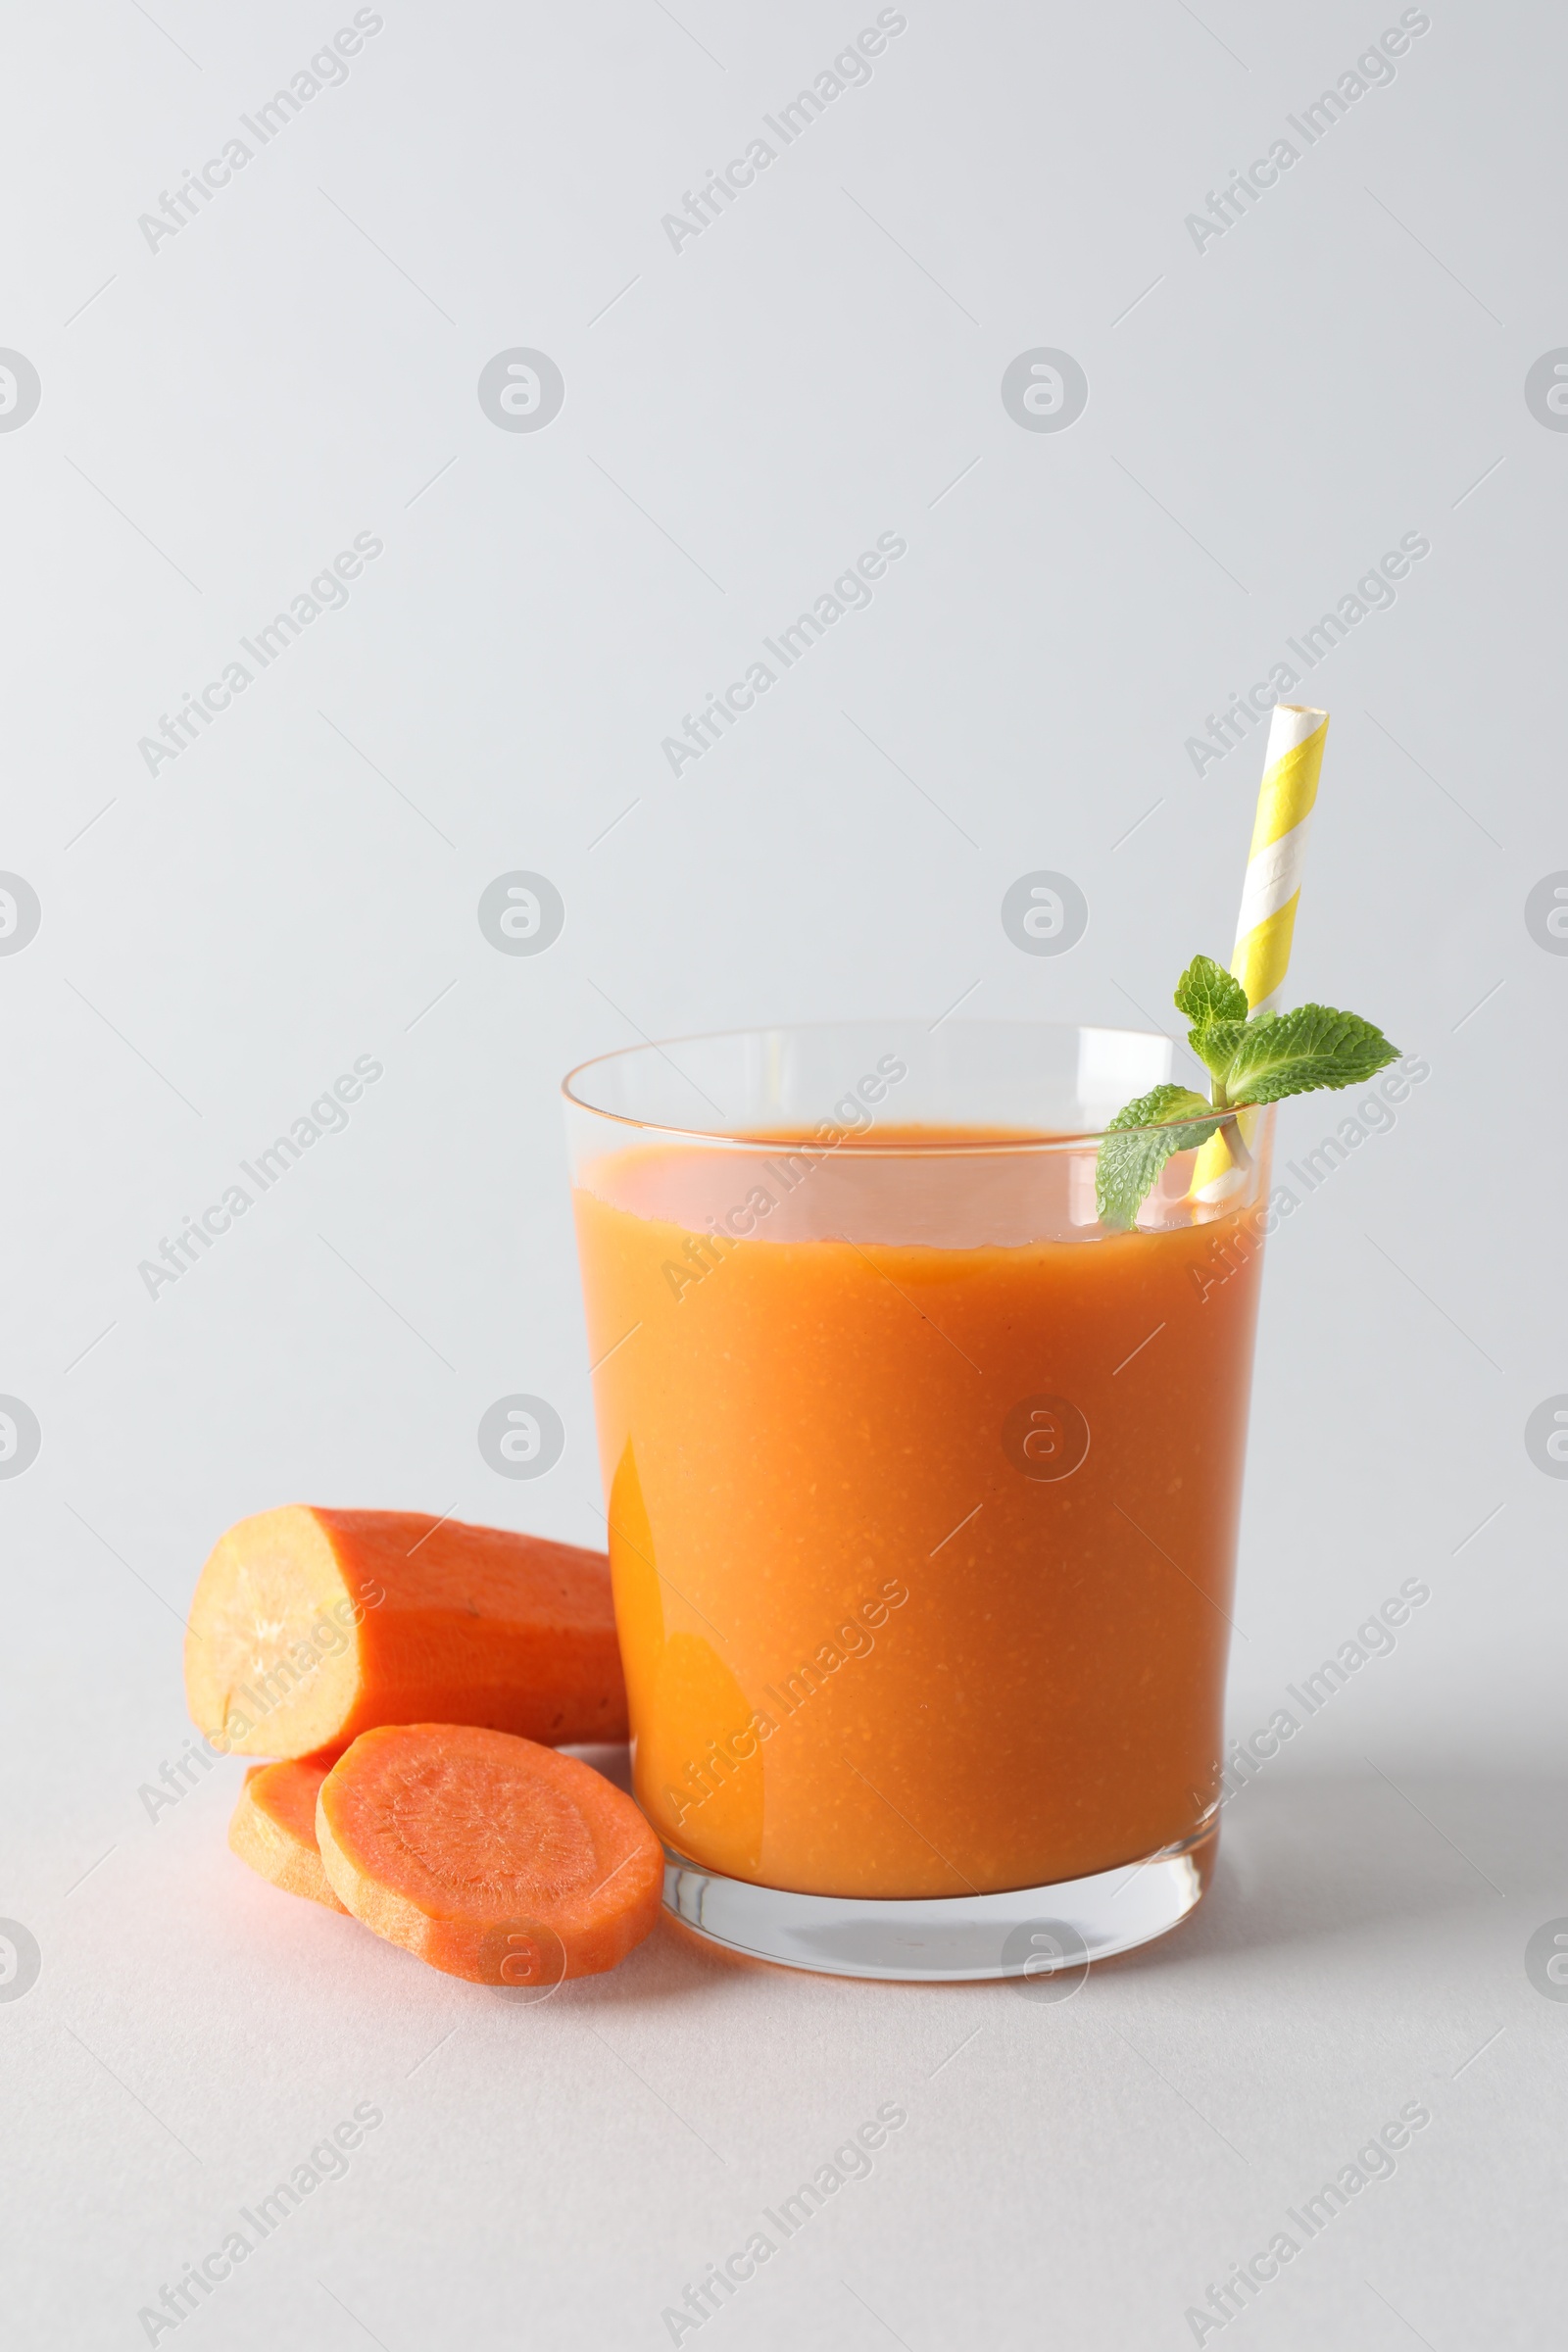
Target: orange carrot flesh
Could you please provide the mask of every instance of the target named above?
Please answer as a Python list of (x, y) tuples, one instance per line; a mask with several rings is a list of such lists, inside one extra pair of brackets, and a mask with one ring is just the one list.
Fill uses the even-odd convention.
[(624, 1740), (629, 1733), (606, 1555), (539, 1538), (410, 1513), (330, 1510), (295, 1505), (259, 1514), (229, 1528), (206, 1562), (192, 1602), (185, 1650), (186, 1696), (197, 1727), (232, 1753), (290, 1758), (348, 1743), (364, 1731), (386, 1724), (430, 1721), (481, 1725), (551, 1744)]
[(347, 1911), (327, 1882), (318, 1851), (315, 1826), (318, 1795), (330, 1760), (304, 1758), (253, 1768), (248, 1774), (227, 1833), (230, 1847), (243, 1861), (275, 1886), (340, 1913)]
[(359, 1738), (321, 1782), (317, 1808), (317, 1839), (328, 1883), (349, 1911), (374, 1932), (448, 1974), (490, 1984), (545, 1985), (609, 1970), (648, 1935), (660, 1912), (664, 1859), (658, 1839), (633, 1802), (587, 1765), (524, 1739), (474, 1726), (416, 1724), (371, 1730)]

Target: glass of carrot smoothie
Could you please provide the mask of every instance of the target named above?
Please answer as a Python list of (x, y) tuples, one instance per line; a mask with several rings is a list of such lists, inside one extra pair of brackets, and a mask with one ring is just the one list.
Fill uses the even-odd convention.
[(1097, 1143), (1118, 1106), (1170, 1077), (1171, 1046), (1162, 1035), (1044, 1024), (834, 1023), (691, 1039), (615, 1054), (573, 1071), (564, 1088), (616, 1615), (628, 1690), (637, 1797), (667, 1848), (666, 1903), (701, 1935), (749, 1954), (836, 1973), (925, 1979), (1037, 1975), (1136, 1945), (1177, 1924), (1203, 1893), (1216, 1843), (1222, 1706), (1273, 1112), (1255, 1114), (1223, 1184), (1194, 1189), (1194, 1152), (1173, 1155), (1129, 1231), (1110, 1231), (1096, 1214)]

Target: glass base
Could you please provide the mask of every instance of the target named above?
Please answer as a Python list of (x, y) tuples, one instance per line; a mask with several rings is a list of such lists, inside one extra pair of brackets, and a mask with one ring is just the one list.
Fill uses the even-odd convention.
[(804, 1894), (735, 1880), (699, 1866), (666, 1846), (663, 1904), (678, 1921), (708, 1941), (746, 1956), (811, 1972), (888, 1981), (941, 1983), (1015, 1978), (1032, 1998), (1060, 1999), (1079, 1988), (1091, 1963), (1137, 1947), (1172, 1930), (1196, 1908), (1211, 1879), (1218, 1842), (1217, 1821), (1183, 1842), (1140, 1861), (1077, 1880), (1009, 1891), (950, 1898), (869, 1899)]

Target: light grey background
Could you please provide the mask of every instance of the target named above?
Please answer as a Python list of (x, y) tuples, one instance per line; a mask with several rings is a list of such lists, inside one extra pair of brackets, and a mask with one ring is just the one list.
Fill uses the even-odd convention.
[[(1561, 1832), (1562, 1486), (1526, 1456), (1525, 1418), (1567, 1385), (1555, 1055), (1568, 965), (1526, 932), (1526, 894), (1568, 861), (1558, 710), (1568, 442), (1526, 408), (1526, 370), (1568, 338), (1561, 284), (1563, 21), (1545, 7), (1452, 5), (1240, 221), (1198, 251), (1185, 220), (1400, 18), (1396, 6), (908, 4), (906, 30), (711, 226), (674, 252), (660, 221), (875, 18), (870, 6), (407, 7), (177, 234), (150, 247), (137, 221), (316, 54), (352, 10), (102, 4), (10, 13), (1, 175), (11, 231), (1, 339), (38, 368), (41, 405), (0, 447), (7, 688), (2, 864), (39, 894), (38, 936), (0, 965), (9, 1140), (1, 1385), (39, 1416), (41, 1454), (0, 1491), (6, 1602), (4, 1912), (37, 1936), (42, 1975), (0, 2014), (8, 2123), (0, 2164), (13, 2316), (29, 2344), (109, 2345), (361, 2100), (384, 2125), (182, 2328), (213, 2347), (656, 2346), (682, 2292), (885, 2101), (909, 2114), (879, 2159), (699, 2332), (704, 2345), (1185, 2344), (1188, 2309), (1409, 2100), (1432, 2126), (1234, 2323), (1256, 2347), (1542, 2341), (1567, 2012), (1526, 1978), (1527, 1939), (1568, 1908)], [(1245, 1733), (1409, 1576), (1433, 1597), (1230, 1810), (1217, 1887), (1190, 1931), (1046, 2005), (1000, 1986), (917, 1992), (725, 1967), (662, 1930), (622, 1972), (535, 2009), (495, 2002), (251, 1880), (223, 1845), (233, 1765), (150, 1821), (138, 1792), (183, 1743), (179, 1610), (224, 1523), (293, 1497), (453, 1510), (592, 1544), (602, 1528), (555, 1086), (567, 1065), (648, 1035), (851, 1012), (1157, 1020), (1190, 954), (1227, 955), (1260, 762), (1257, 737), (1197, 774), (1186, 744), (1408, 532), (1432, 551), (1302, 686), (1334, 714), (1290, 986), (1376, 1016), (1432, 1075), (1271, 1244), (1245, 1532), (1232, 1716)], [(908, 554), (716, 747), (673, 777), (660, 744), (885, 531)], [(185, 1276), (150, 1298), (136, 1268), (362, 1054), (385, 1070), (352, 1113)], [(137, 744), (363, 531), (385, 552), (194, 744), (151, 776)], [(514, 1391), (555, 1402), (566, 1450), (531, 1487), (496, 1478), (477, 1450), (480, 1413)], [(1002, 930), (1003, 893), (1038, 867), (1074, 877), (1091, 916), (1071, 954), (1026, 957)], [(1000, 396), (1008, 362), (1038, 346), (1077, 358), (1090, 402), (1065, 432), (1020, 431)], [(555, 882), (566, 921), (544, 955), (498, 955), (478, 927), (480, 893), (515, 868)], [(517, 346), (555, 359), (566, 401), (543, 432), (498, 431), (475, 390), (486, 362)], [(1334, 1129), (1339, 1102), (1285, 1107), (1287, 1155)]]

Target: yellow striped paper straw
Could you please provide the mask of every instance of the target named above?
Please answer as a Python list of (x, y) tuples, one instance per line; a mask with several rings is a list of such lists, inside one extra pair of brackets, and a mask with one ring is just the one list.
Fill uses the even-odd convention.
[(1231, 965), (1232, 974), (1243, 984), (1251, 1012), (1268, 1007), (1286, 975), (1328, 723), (1327, 711), (1303, 707), (1277, 705), (1273, 712)]
[[(1273, 710), (1231, 965), (1232, 974), (1244, 986), (1250, 1013), (1269, 1008), (1286, 976), (1328, 724), (1327, 711), (1307, 707), (1277, 705)], [(1200, 1147), (1188, 1198), (1213, 1202), (1235, 1188), (1242, 1170), (1223, 1131)], [(1238, 1121), (1244, 1148), (1251, 1120)]]

